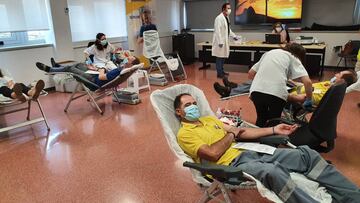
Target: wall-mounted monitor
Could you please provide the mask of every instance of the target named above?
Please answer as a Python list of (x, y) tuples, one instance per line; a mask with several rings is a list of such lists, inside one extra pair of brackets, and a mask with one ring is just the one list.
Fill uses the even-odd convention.
[(270, 24), (275, 22), (290, 23), (301, 23), (302, 12), (302, 8), (303, 0), (235, 0), (235, 24), (241, 25), (248, 24)]

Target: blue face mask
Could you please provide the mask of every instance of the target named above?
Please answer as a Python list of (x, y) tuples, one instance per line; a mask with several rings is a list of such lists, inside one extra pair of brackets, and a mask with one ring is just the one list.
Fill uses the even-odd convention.
[(102, 46), (104, 46), (108, 43), (107, 40), (103, 39), (105, 40), (101, 40), (100, 42)]
[(197, 121), (200, 117), (200, 113), (199, 109), (197, 105), (192, 104), (192, 105), (189, 106), (184, 108), (184, 111), (186, 115), (185, 114), (185, 119), (189, 121)]
[(336, 82), (336, 77), (334, 75), (334, 77), (330, 79), (330, 83), (332, 84)]
[(120, 65), (121, 66), (123, 66), (128, 63), (128, 58), (124, 58)]

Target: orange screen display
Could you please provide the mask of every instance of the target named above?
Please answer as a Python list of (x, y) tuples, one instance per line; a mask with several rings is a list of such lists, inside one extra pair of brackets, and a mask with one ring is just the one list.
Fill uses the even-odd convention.
[(236, 0), (236, 16), (240, 16), (245, 14), (245, 13), (249, 12), (253, 15), (262, 16), (267, 16), (268, 18), (279, 19), (301, 19), (302, 7), (302, 0)]

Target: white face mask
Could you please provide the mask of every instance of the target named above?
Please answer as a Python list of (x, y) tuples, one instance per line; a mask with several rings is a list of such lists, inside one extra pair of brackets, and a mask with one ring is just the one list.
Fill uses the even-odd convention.
[(330, 83), (333, 84), (336, 82), (336, 77), (334, 75), (334, 77), (330, 79)]
[(277, 33), (281, 32), (282, 28), (278, 27), (275, 28), (275, 29)]
[(227, 9), (227, 10), (226, 14), (229, 15), (231, 14), (231, 9)]

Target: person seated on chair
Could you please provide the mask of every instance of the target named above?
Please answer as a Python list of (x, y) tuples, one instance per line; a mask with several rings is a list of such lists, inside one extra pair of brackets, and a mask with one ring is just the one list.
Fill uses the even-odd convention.
[[(21, 101), (21, 102), (25, 102), (27, 100), (26, 96), (27, 96), (31, 97), (31, 98), (36, 100), (39, 96), (45, 85), (44, 81), (42, 80), (38, 80), (35, 86), (31, 88), (30, 88), (22, 83), (15, 83), (13, 79), (9, 76), (5, 75), (1, 69), (0, 70), (0, 94), (6, 97), (13, 99), (17, 99)], [(25, 97), (24, 94), (26, 95)]]
[[(317, 106), (327, 91), (331, 86), (331, 85), (340, 83), (345, 82), (347, 86), (349, 86), (357, 81), (357, 75), (355, 71), (350, 69), (335, 74), (329, 81), (325, 81), (311, 84), (313, 88), (312, 97), (312, 105)], [(294, 82), (297, 87), (295, 90), (291, 91), (288, 97), (288, 101), (293, 102), (303, 103), (306, 99), (305, 90), (304, 86), (300, 83)]]
[(278, 22), (274, 24), (273, 25), (272, 33), (275, 34), (279, 34), (280, 36), (281, 43), (287, 43), (291, 40), (290, 39), (287, 29), (286, 31), (285, 25), (280, 22)]
[[(122, 48), (116, 48), (106, 40), (106, 35), (102, 33), (98, 33), (96, 36), (96, 40), (94, 44), (84, 50), (84, 53), (87, 60), (87, 64), (89, 64), (89, 69), (92, 70), (96, 70), (100, 68), (104, 68), (108, 70), (109, 71), (118, 67), (112, 62), (111, 58), (112, 54), (116, 53), (118, 51), (122, 50)], [(93, 55), (93, 62), (90, 58), (90, 55)]]
[(285, 135), (291, 134), (298, 127), (282, 124), (280, 124), (272, 128), (237, 128), (224, 124), (214, 116), (201, 116), (196, 100), (189, 94), (179, 94), (174, 101), (174, 107), (176, 115), (181, 120), (181, 127), (177, 135), (177, 141), (179, 145), (184, 151), (188, 155), (197, 163), (204, 162), (209, 162), (215, 164), (232, 166), (241, 168), (245, 172), (253, 176), (264, 184), (264, 186), (276, 193), (283, 202), (317, 202), (296, 186), (290, 176), (290, 172), (296, 172), (301, 174), (325, 187), (330, 195), (338, 202), (357, 202), (360, 198), (360, 189), (337, 170), (333, 165), (329, 164), (315, 151), (306, 146), (301, 146), (296, 149), (279, 148), (271, 155), (250, 151), (232, 148), (236, 140), (254, 139), (274, 134)]
[(120, 75), (122, 69), (127, 68), (129, 68), (140, 63), (139, 59), (137, 57), (133, 56), (128, 56), (130, 57), (125, 58), (120, 65), (119, 68), (114, 69), (110, 70), (103, 68), (98, 69), (98, 74), (84, 74), (85, 70), (86, 72), (90, 64), (80, 63), (75, 64), (68, 66), (61, 66), (54, 61), (53, 59), (51, 60), (52, 64), (52, 68), (42, 63), (38, 62), (36, 64), (37, 68), (43, 71), (48, 72), (70, 72), (83, 76), (90, 81), (95, 83), (100, 87), (107, 83), (115, 78)]
[[(357, 77), (356, 72), (350, 69), (350, 70), (341, 71), (328, 81), (325, 81), (311, 84), (313, 88), (312, 97), (312, 104), (316, 106), (318, 105), (320, 101), (332, 84), (338, 84), (336, 83), (346, 82), (347, 86), (349, 86), (357, 81)], [(222, 97), (226, 97), (235, 95), (241, 92), (248, 92), (250, 89), (251, 82), (239, 84), (229, 81), (228, 78), (223, 78), (223, 82), (224, 86), (221, 86), (218, 82), (214, 83), (214, 88), (217, 93)], [(303, 103), (306, 98), (305, 89), (302, 83), (291, 81), (296, 87), (295, 89), (291, 91), (288, 97), (288, 101), (293, 102)]]

